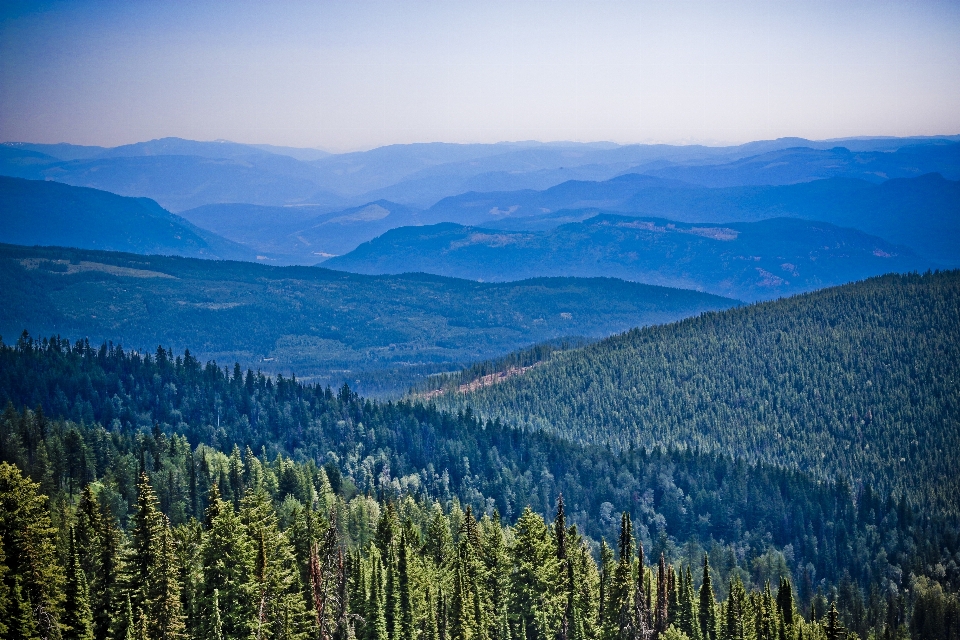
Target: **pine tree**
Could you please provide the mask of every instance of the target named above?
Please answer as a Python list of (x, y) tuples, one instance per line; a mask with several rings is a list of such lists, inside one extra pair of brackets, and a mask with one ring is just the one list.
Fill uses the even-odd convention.
[(209, 626), (209, 636), (210, 640), (224, 640), (222, 619), (220, 613), (220, 604), (219, 589), (214, 588), (209, 606), (211, 614), (211, 618)]
[(253, 633), (256, 627), (255, 589), (254, 574), (255, 554), (253, 545), (231, 503), (217, 498), (215, 493), (211, 491), (211, 499), (205, 516), (210, 528), (205, 532), (200, 554), (202, 569), (202, 585), (199, 603), (202, 611), (201, 630), (207, 635), (212, 634), (213, 616), (212, 600), (214, 590), (218, 590), (220, 603), (219, 612), (224, 638), (244, 638)]
[(615, 568), (613, 552), (607, 545), (604, 539), (602, 540), (600, 550), (600, 578), (598, 612), (598, 618), (601, 631), (610, 628), (612, 624), (609, 613), (610, 591), (612, 587)]
[(794, 623), (794, 612), (795, 610), (791, 584), (788, 578), (781, 577), (776, 600), (779, 613), (784, 625), (791, 629)]
[(827, 640), (844, 640), (846, 634), (846, 630), (840, 622), (838, 613), (835, 602), (833, 602), (826, 616), (826, 622), (823, 626), (823, 630), (826, 636)]
[(151, 640), (176, 640), (184, 635), (185, 627), (181, 603), (178, 565), (173, 546), (173, 540), (169, 524), (165, 516), (161, 516), (162, 522), (159, 533), (157, 556), (157, 564), (151, 572), (148, 609), (150, 618), (149, 625)]
[(699, 623), (702, 640), (717, 640), (717, 625), (715, 597), (711, 584), (708, 555), (704, 553), (703, 568), (703, 580), (699, 595)]
[(4, 637), (12, 640), (41, 640), (32, 607), (28, 595), (22, 587), (21, 577), (17, 574), (13, 579), (13, 583), (10, 593), (10, 599), (6, 623), (8, 635)]
[(738, 577), (734, 577), (730, 582), (728, 598), (724, 610), (724, 617), (721, 636), (722, 640), (746, 640), (748, 631), (747, 596), (742, 582)]
[(633, 604), (632, 629), (632, 639), (639, 640), (646, 640), (655, 634), (649, 603), (650, 591), (646, 576), (644, 554), (642, 542), (638, 541), (638, 553)]
[(397, 567), (399, 598), (399, 619), (398, 632), (396, 636), (397, 640), (413, 640), (413, 614), (411, 602), (411, 589), (408, 565), (408, 548), (406, 534), (401, 534), (397, 548), (398, 561)]
[(51, 525), (50, 514), (46, 504), (46, 497), (39, 494), (40, 485), (24, 477), (16, 466), (0, 461), (0, 538), (3, 542), (7, 582), (10, 586), (11, 609), (14, 613), (13, 619), (19, 618), (22, 622), (18, 626), (25, 630), (20, 637), (34, 634), (46, 638), (56, 638), (59, 634), (60, 619), (62, 611), (64, 575), (62, 566), (57, 560), (54, 543), (55, 530)]
[(519, 627), (525, 627), (523, 632), (529, 639), (542, 640), (551, 640), (559, 627), (565, 601), (553, 537), (543, 518), (526, 507), (514, 527), (515, 543), (511, 551), (511, 559), (513, 566), (513, 588), (510, 603), (510, 619), (519, 633)]
[(657, 593), (656, 606), (654, 620), (654, 637), (658, 637), (666, 631), (669, 621), (669, 612), (668, 608), (669, 596), (669, 580), (667, 575), (665, 559), (663, 553), (661, 553), (658, 566), (657, 581)]
[(679, 594), (674, 567), (672, 564), (667, 566), (667, 582), (668, 598), (667, 607), (668, 611), (667, 622), (668, 626), (676, 626), (678, 615)]
[(633, 574), (631, 565), (632, 547), (632, 524), (628, 512), (623, 512), (621, 518), (621, 525), (618, 543), (618, 558), (610, 585), (608, 599), (605, 605), (607, 612), (606, 626), (603, 630), (604, 640), (632, 640), (634, 632), (634, 613), (632, 609), (634, 585)]
[(573, 566), (568, 557), (566, 524), (563, 497), (561, 492), (558, 499), (556, 516), (553, 525), (557, 558), (562, 581), (561, 591), (565, 597), (564, 608), (558, 633), (557, 640), (568, 640), (572, 632), (571, 628), (574, 609)]
[(472, 640), (476, 627), (473, 615), (473, 601), (463, 563), (461, 558), (454, 571), (454, 581), (450, 609), (450, 640)]
[(384, 581), (382, 565), (379, 553), (372, 553), (370, 579), (370, 594), (365, 614), (364, 635), (364, 640), (388, 640), (388, 635), (384, 597)]
[(102, 511), (99, 523), (100, 529), (97, 537), (99, 541), (97, 569), (90, 582), (91, 605), (93, 609), (94, 637), (98, 640), (104, 640), (108, 637), (114, 616), (122, 615), (121, 577), (124, 571), (122, 554), (123, 535), (110, 509)]
[(63, 627), (63, 640), (93, 640), (93, 624), (86, 578), (80, 560), (76, 542), (75, 530), (71, 527), (69, 537), (69, 548), (66, 574), (64, 617), (62, 621)]

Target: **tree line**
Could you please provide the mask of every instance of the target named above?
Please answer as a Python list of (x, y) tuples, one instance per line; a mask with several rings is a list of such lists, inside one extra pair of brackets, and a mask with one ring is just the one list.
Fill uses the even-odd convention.
[[(618, 539), (623, 510), (630, 514), (632, 540), (671, 566), (696, 566), (709, 554), (715, 594), (724, 603), (736, 578), (750, 594), (788, 578), (799, 613), (819, 620), (829, 603), (836, 603), (841, 624), (864, 637), (872, 630), (913, 625), (917, 602), (928, 602), (937, 626), (949, 617), (951, 599), (960, 585), (957, 528), (951, 519), (927, 512), (905, 497), (838, 482), (822, 482), (801, 472), (688, 450), (640, 449), (620, 451), (569, 442), (546, 433), (526, 433), (494, 421), (481, 421), (469, 411), (450, 413), (417, 402), (373, 403), (344, 388), (337, 390), (197, 362), (187, 353), (175, 356), (161, 348), (154, 354), (128, 353), (115, 346), (51, 339), (36, 341), (26, 336), (11, 346), (0, 346), (0, 395), (10, 403), (0, 417), (0, 458), (15, 464), (37, 482), (49, 501), (53, 523), (69, 522), (73, 500), (88, 483), (122, 529), (128, 530), (139, 505), (138, 477), (144, 471), (171, 530), (205, 521), (212, 487), (238, 510), (251, 480), (249, 469), (270, 468), (269, 492), (282, 524), (294, 498), (305, 507), (314, 503), (313, 494), (334, 495), (349, 505), (400, 503), (407, 498), (429, 506), (437, 502), (448, 517), (458, 508), (516, 523), (528, 508), (542, 519), (553, 518), (557, 494), (564, 495), (567, 523), (574, 524), (595, 561), (601, 561), (601, 541)], [(339, 521), (366, 544), (362, 528), (349, 511)], [(62, 534), (59, 552), (66, 567), (68, 536)], [(694, 569), (691, 579), (698, 590), (703, 576)]]
[[(15, 466), (0, 462), (0, 542), (0, 638), (84, 640), (260, 639), (469, 640), (734, 640), (835, 639), (851, 637), (834, 604), (820, 603), (807, 620), (799, 611), (789, 579), (748, 592), (737, 576), (729, 581), (726, 598), (717, 599), (708, 555), (696, 566), (667, 563), (663, 555), (648, 564), (643, 545), (634, 537), (630, 515), (623, 512), (616, 549), (601, 543), (598, 563), (584, 537), (566, 519), (562, 495), (551, 523), (527, 508), (512, 526), (504, 526), (497, 511), (478, 517), (455, 501), (447, 508), (406, 496), (396, 502), (358, 495), (348, 500), (335, 493), (321, 468), (305, 502), (282, 490), (276, 464), (251, 457), (240, 474), (242, 491), (227, 499), (214, 481), (206, 497), (203, 519), (172, 525), (145, 470), (138, 476), (136, 504), (125, 530), (102, 499), (99, 483), (90, 483), (52, 511), (38, 487)], [(895, 608), (870, 637), (956, 638), (959, 632), (957, 596), (943, 596), (920, 584), (909, 627)]]

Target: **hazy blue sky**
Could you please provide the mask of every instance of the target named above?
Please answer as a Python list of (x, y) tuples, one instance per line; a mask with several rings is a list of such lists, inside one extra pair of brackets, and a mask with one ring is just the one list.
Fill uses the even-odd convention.
[(110, 2), (72, 1), (30, 3), (5, 1), (0, 12), (0, 139), (113, 145), (166, 136), (319, 147), (342, 150), (416, 141), (487, 142), (525, 139), (633, 142), (734, 142), (794, 135), (815, 139), (859, 135), (902, 135), (960, 133), (960, 3), (956, 2), (346, 2)]

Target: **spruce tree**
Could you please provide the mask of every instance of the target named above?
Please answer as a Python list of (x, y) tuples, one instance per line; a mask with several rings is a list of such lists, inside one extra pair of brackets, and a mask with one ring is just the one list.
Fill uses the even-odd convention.
[(610, 592), (613, 582), (613, 577), (615, 570), (615, 565), (613, 552), (606, 543), (605, 540), (601, 540), (600, 555), (600, 579), (599, 592), (598, 615), (599, 623), (601, 630), (609, 628), (612, 624), (609, 613)]
[(524, 632), (528, 638), (540, 640), (553, 640), (553, 636), (559, 627), (565, 601), (553, 537), (543, 518), (526, 507), (514, 527), (515, 541), (510, 553), (513, 566), (513, 588), (510, 603), (510, 618), (519, 634), (519, 627), (525, 627)]
[(229, 638), (243, 638), (253, 633), (256, 627), (255, 588), (254, 574), (255, 554), (253, 544), (239, 518), (234, 512), (232, 504), (216, 497), (215, 493), (211, 491), (211, 500), (205, 517), (210, 527), (205, 531), (200, 553), (202, 568), (202, 585), (199, 604), (204, 614), (201, 621), (201, 629), (206, 636), (212, 634), (213, 614), (212, 602), (214, 589), (219, 593), (219, 611), (224, 637)]
[(66, 574), (64, 615), (62, 621), (63, 629), (62, 640), (93, 640), (93, 623), (86, 577), (81, 564), (76, 543), (75, 529), (71, 527), (69, 535), (69, 548)]
[(364, 640), (388, 640), (388, 632), (385, 612), (384, 591), (384, 581), (382, 564), (378, 553), (372, 553), (370, 577), (370, 594), (365, 614), (364, 635)]
[(657, 593), (656, 606), (654, 614), (654, 636), (658, 637), (666, 631), (669, 621), (669, 580), (667, 574), (665, 559), (663, 553), (661, 553), (658, 566), (657, 581)]
[(122, 607), (123, 603), (121, 579), (124, 571), (122, 554), (123, 534), (113, 514), (108, 508), (101, 512), (99, 523), (100, 529), (97, 537), (99, 541), (97, 570), (90, 581), (91, 604), (93, 609), (94, 637), (98, 640), (104, 640), (108, 637), (114, 616), (123, 615)]
[(724, 616), (721, 636), (722, 640), (747, 640), (747, 634), (749, 627), (749, 618), (747, 614), (747, 594), (739, 577), (734, 577), (730, 583), (728, 596), (724, 610)]
[(7, 582), (10, 586), (10, 605), (15, 617), (23, 621), (17, 626), (27, 631), (20, 636), (28, 636), (33, 633), (45, 638), (55, 638), (59, 636), (60, 619), (62, 612), (64, 572), (57, 558), (54, 543), (56, 530), (52, 527), (46, 497), (39, 494), (40, 485), (24, 477), (16, 466), (0, 461), (0, 538), (3, 542)]
[(398, 561), (397, 566), (397, 586), (399, 593), (399, 620), (397, 640), (413, 640), (413, 614), (411, 600), (411, 589), (408, 565), (408, 549), (406, 535), (401, 534), (397, 548)]
[(791, 629), (794, 623), (795, 607), (792, 592), (792, 586), (788, 578), (781, 577), (776, 599), (778, 612), (784, 624)]
[(474, 619), (473, 601), (462, 558), (457, 563), (454, 572), (453, 590), (450, 607), (450, 640), (472, 640), (477, 626)]
[(699, 623), (702, 640), (717, 640), (717, 625), (715, 596), (712, 588), (710, 575), (708, 555), (704, 553), (703, 566), (703, 580), (699, 595)]
[(629, 637), (638, 640), (646, 640), (655, 634), (649, 603), (650, 592), (648, 583), (646, 579), (645, 562), (642, 542), (638, 540), (638, 554), (633, 602), (632, 633)]
[(149, 625), (151, 640), (177, 640), (184, 635), (185, 629), (180, 592), (179, 573), (177, 559), (174, 551), (172, 534), (166, 517), (161, 515), (162, 522), (159, 532), (157, 563), (151, 572), (151, 579), (148, 608), (150, 618)]
[(844, 640), (846, 634), (846, 630), (840, 622), (839, 618), (839, 614), (836, 608), (836, 603), (832, 602), (829, 610), (827, 613), (825, 622), (822, 627), (827, 640)]

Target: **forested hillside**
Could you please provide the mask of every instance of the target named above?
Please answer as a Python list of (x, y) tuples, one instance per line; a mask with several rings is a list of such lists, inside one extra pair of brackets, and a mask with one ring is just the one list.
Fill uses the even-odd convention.
[[(46, 638), (59, 622), (66, 637), (127, 638), (359, 637), (380, 640), (571, 638), (614, 640), (635, 629), (653, 629), (652, 638), (832, 638), (841, 624), (863, 637), (888, 630), (900, 637), (952, 638), (957, 631), (960, 546), (955, 519), (932, 514), (907, 500), (778, 468), (692, 452), (636, 449), (620, 452), (480, 422), (470, 414), (446, 414), (418, 403), (372, 403), (353, 394), (201, 363), (186, 354), (133, 355), (114, 347), (22, 338), (15, 346), (0, 346), (0, 397), (11, 401), (0, 418), (0, 460), (14, 464), (0, 466), (0, 537), (4, 545), (5, 619)], [(664, 562), (636, 562), (641, 546), (648, 558)]]
[(113, 342), (151, 351), (159, 344), (181, 351), (189, 347), (196, 357), (241, 363), (272, 373), (295, 374), (338, 386), (345, 381), (366, 394), (402, 393), (426, 374), (457, 369), (466, 364), (558, 337), (574, 335), (600, 337), (640, 325), (665, 322), (734, 305), (736, 301), (697, 292), (648, 286), (611, 279), (552, 278), (510, 283), (482, 283), (422, 275), (371, 277), (309, 267), (283, 268), (255, 264), (63, 249), (0, 245), (0, 287), (5, 301), (0, 307), (0, 334), (11, 341), (26, 329), (39, 334)]
[(929, 508), (958, 513), (960, 430), (960, 271), (917, 275), (890, 275), (777, 301), (708, 314), (669, 325), (634, 330), (578, 350), (566, 351), (524, 374), (467, 395), (444, 393), (441, 401), (450, 408), (470, 406), (481, 415), (533, 430), (543, 430), (577, 442), (604, 444), (617, 449), (664, 446), (731, 453), (743, 458), (807, 470), (821, 477), (842, 476), (882, 491), (901, 490)]
[(749, 301), (776, 298), (885, 273), (921, 270), (936, 265), (909, 250), (852, 228), (842, 228), (823, 222), (778, 218), (747, 223), (691, 224), (656, 218), (600, 214), (579, 222), (566, 223), (545, 231), (507, 231), (448, 223), (394, 229), (342, 256), (324, 261), (323, 267), (368, 274), (419, 272), (485, 281), (508, 281), (534, 277), (566, 276), (587, 277), (609, 276), (635, 282), (697, 290)]

